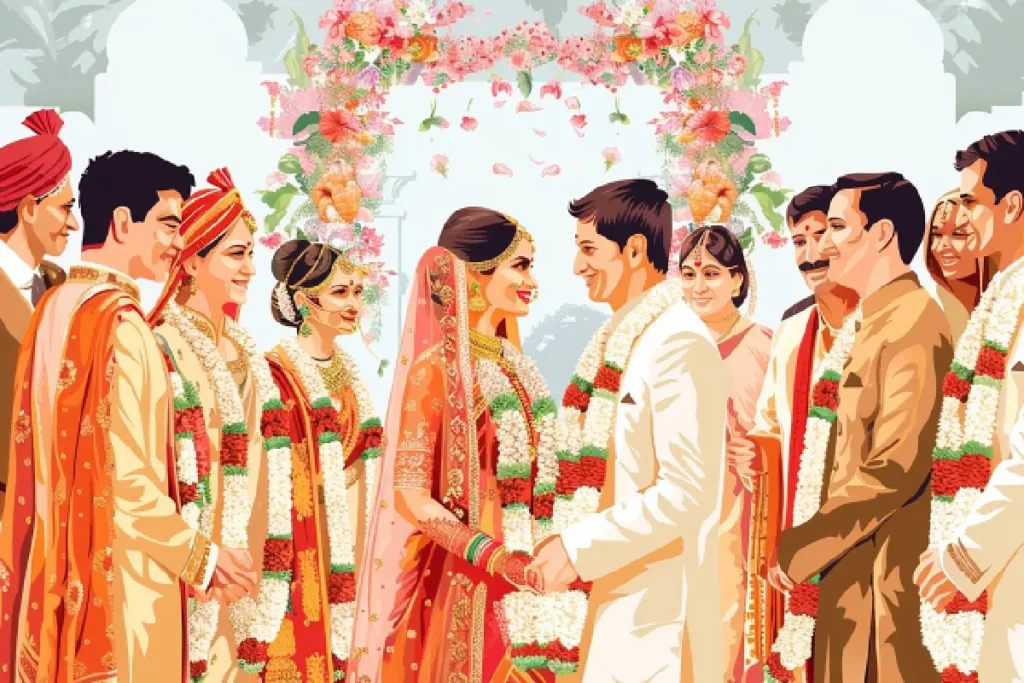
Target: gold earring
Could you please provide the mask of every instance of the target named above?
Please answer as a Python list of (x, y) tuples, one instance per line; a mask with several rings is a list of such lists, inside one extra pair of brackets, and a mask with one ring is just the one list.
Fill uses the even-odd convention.
[(478, 282), (474, 281), (470, 285), (470, 295), (468, 303), (470, 311), (477, 312), (484, 312), (487, 308), (487, 303), (483, 296), (481, 286)]
[(189, 276), (189, 292), (190, 296), (195, 296), (199, 290), (197, 282), (195, 276)]
[(539, 288), (534, 288), (532, 291), (532, 297), (530, 302), (531, 304), (536, 302), (539, 298)]

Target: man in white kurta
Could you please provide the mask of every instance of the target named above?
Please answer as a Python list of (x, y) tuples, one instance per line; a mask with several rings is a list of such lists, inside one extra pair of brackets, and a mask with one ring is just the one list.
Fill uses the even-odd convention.
[[(562, 590), (576, 577), (593, 583), (581, 651), (582, 681), (710, 682), (723, 680), (722, 618), (718, 573), (718, 545), (728, 384), (723, 361), (705, 325), (683, 300), (680, 285), (665, 282), (672, 223), (665, 193), (650, 181), (632, 180), (606, 184), (569, 206), (576, 220), (578, 254), (574, 270), (587, 282), (590, 298), (613, 307), (612, 330), (624, 322), (646, 299), (669, 285), (677, 285), (678, 302), (666, 306), (636, 337), (621, 376), (608, 452), (607, 471), (597, 512), (570, 526), (538, 547), (536, 567), (542, 575), (545, 590)], [(628, 215), (634, 222), (630, 225), (614, 218)]]

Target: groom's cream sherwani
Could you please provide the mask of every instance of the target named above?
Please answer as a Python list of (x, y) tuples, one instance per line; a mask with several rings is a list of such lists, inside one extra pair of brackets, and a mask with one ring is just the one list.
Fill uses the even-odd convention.
[(969, 600), (975, 601), (983, 591), (988, 591), (988, 611), (978, 670), (981, 683), (1024, 683), (1024, 345), (1019, 331), (1009, 353), (1004, 384), (995, 431), (993, 469), (991, 479), (968, 516), (957, 540), (944, 550), (940, 562), (943, 571)]
[[(583, 680), (588, 683), (694, 682), (707, 683), (723, 681), (721, 609), (717, 567), (717, 546), (728, 383), (720, 354), (700, 318), (682, 301), (668, 308), (637, 340), (622, 379), (601, 511), (567, 528), (561, 536), (570, 560), (582, 579), (594, 582), (583, 649)], [(621, 321), (629, 306), (615, 313)]]

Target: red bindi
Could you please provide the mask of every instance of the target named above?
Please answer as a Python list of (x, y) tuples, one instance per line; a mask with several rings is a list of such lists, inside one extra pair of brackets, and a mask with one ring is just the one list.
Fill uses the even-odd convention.
[(695, 265), (696, 267), (700, 267), (701, 265), (701, 261), (697, 260), (699, 261), (695, 261)]

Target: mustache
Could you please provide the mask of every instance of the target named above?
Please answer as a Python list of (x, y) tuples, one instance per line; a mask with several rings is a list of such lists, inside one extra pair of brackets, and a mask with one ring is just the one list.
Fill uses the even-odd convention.
[(801, 272), (808, 272), (827, 268), (831, 263), (827, 260), (820, 260), (818, 261), (808, 261), (801, 263), (798, 267)]

